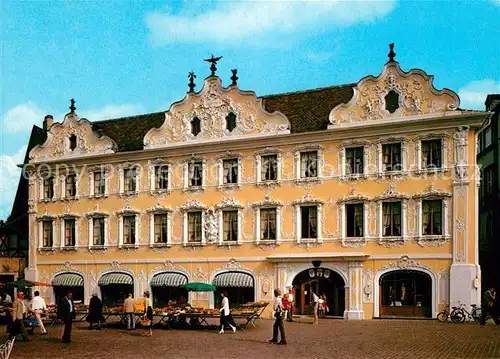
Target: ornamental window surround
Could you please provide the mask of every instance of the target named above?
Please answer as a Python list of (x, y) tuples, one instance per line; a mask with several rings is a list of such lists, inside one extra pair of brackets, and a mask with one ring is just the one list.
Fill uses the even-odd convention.
[(409, 198), (405, 195), (396, 193), (391, 189), (386, 193), (375, 198), (377, 204), (377, 226), (379, 242), (390, 241), (404, 241), (407, 237), (407, 206)]
[(444, 134), (437, 135), (420, 136), (415, 144), (415, 159), (418, 171), (437, 171), (445, 169), (448, 167), (448, 136)]
[(275, 243), (279, 244), (281, 240), (282, 205), (280, 202), (271, 200), (266, 198), (264, 201), (258, 202), (253, 205), (255, 213), (255, 233), (256, 243)]
[(450, 238), (450, 232), (451, 200), (452, 194), (444, 191), (436, 190), (431, 186), (427, 191), (413, 196), (416, 204), (416, 208), (417, 240), (428, 240), (444, 238)]
[(38, 250), (53, 250), (55, 247), (55, 242), (56, 218), (54, 217), (45, 215), (41, 217), (37, 218), (38, 224)]
[(60, 217), (60, 249), (73, 249), (79, 247), (79, 240), (80, 228), (79, 217), (75, 215), (69, 214)]
[(118, 248), (127, 248), (129, 247), (136, 248), (139, 246), (140, 238), (140, 223), (141, 221), (140, 216), (140, 212), (131, 209), (127, 209), (122, 212), (117, 213), (118, 219), (119, 236), (118, 241)]
[(295, 173), (297, 181), (303, 181), (318, 180), (322, 178), (323, 164), (323, 147), (320, 145), (306, 145), (294, 149), (295, 165)]
[(341, 178), (345, 179), (362, 177), (366, 177), (368, 173), (369, 157), (369, 141), (351, 141), (341, 144), (339, 153), (340, 159), (339, 161)]
[(224, 200), (221, 204), (216, 207), (218, 219), (218, 226), (219, 230), (218, 235), (219, 236), (218, 240), (219, 244), (240, 244), (242, 237), (242, 227), (243, 223), (242, 212), (242, 206), (236, 201), (228, 200)]
[(295, 202), (294, 201), (295, 211), (296, 237), (297, 243), (308, 242), (322, 242), (322, 204), (320, 201), (310, 200), (300, 200)]
[(119, 171), (119, 187), (121, 195), (135, 195), (139, 193), (140, 185), (140, 176), (141, 174), (140, 167), (135, 164), (127, 163), (120, 166)]
[(170, 246), (172, 241), (172, 213), (171, 209), (163, 207), (157, 206), (149, 211), (149, 247), (161, 247)]
[(340, 235), (342, 243), (365, 241), (368, 234), (369, 201), (368, 197), (360, 195), (350, 195), (343, 198), (338, 201)]
[(218, 168), (219, 176), (218, 174), (219, 182), (219, 186), (224, 186), (239, 185), (241, 182), (241, 168), (242, 166), (240, 157), (230, 158), (227, 156), (220, 160)]
[[(197, 245), (206, 245), (205, 221), (205, 217), (207, 212), (207, 207), (201, 203), (195, 200), (196, 201), (189, 201), (186, 205), (182, 207), (183, 221), (183, 242), (184, 246)], [(211, 223), (211, 225), (214, 224), (216, 225), (216, 223)]]
[(54, 177), (50, 176), (42, 176), (41, 182), (40, 185), (40, 199), (49, 201), (55, 199), (55, 184)]
[(282, 166), (282, 152), (278, 150), (268, 149), (263, 150), (256, 153), (255, 161), (256, 165), (256, 180), (257, 184), (262, 184), (280, 182), (282, 178), (281, 168)]
[(376, 150), (377, 154), (378, 171), (379, 175), (401, 174), (407, 170), (407, 141), (403, 138), (388, 138), (390, 139), (379, 141), (377, 144)]
[(93, 212), (87, 214), (88, 228), (88, 249), (104, 249), (108, 246), (109, 242), (109, 216), (107, 213)]
[(67, 173), (69, 174), (62, 175), (61, 178), (61, 198), (64, 199), (76, 199), (78, 196), (78, 175), (74, 173)]
[(165, 161), (161, 159), (157, 159), (159, 160), (150, 161), (149, 165), (150, 191), (153, 192), (170, 192), (172, 183), (171, 172), (172, 167), (170, 162)]
[(203, 189), (206, 185), (206, 164), (204, 159), (198, 158), (194, 158), (185, 161), (184, 166), (184, 171), (183, 175), (184, 179), (184, 190), (194, 190)]
[(108, 195), (109, 183), (109, 177), (108, 172), (104, 167), (100, 167), (100, 166), (89, 169), (89, 195), (92, 197), (99, 197)]

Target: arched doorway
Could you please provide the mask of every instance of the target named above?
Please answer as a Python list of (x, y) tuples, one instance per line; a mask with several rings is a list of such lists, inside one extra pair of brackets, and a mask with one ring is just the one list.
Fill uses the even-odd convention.
[(343, 317), (345, 309), (345, 283), (342, 277), (334, 271), (327, 268), (310, 268), (299, 273), (294, 279), (292, 284), (295, 295), (295, 302), (294, 313), (304, 315), (313, 315), (313, 307), (311, 304), (313, 300), (312, 296), (312, 292), (316, 293), (318, 296), (324, 294), (326, 297), (326, 301), (330, 311), (327, 315), (334, 316), (338, 316)]
[(181, 304), (185, 304), (188, 298), (188, 293), (186, 289), (181, 286), (185, 285), (188, 281), (187, 276), (181, 273), (175, 272), (164, 272), (154, 275), (150, 283), (152, 291), (154, 307), (161, 308), (172, 302), (175, 302)]
[(232, 307), (237, 307), (245, 303), (255, 301), (255, 287), (254, 278), (248, 273), (236, 271), (218, 273), (214, 278), (212, 283), (217, 289), (215, 293), (215, 304), (220, 303), (220, 294), (226, 292), (231, 306)]
[(83, 303), (85, 299), (84, 296), (84, 279), (80, 274), (67, 272), (59, 274), (54, 277), (51, 284), (53, 288), (56, 303), (58, 303), (61, 298), (65, 297), (68, 292), (72, 292), (72, 297), (73, 301), (77, 302), (81, 301)]
[(380, 317), (432, 317), (432, 278), (426, 273), (415, 270), (396, 270), (384, 274), (380, 277), (379, 284), (379, 289)]
[(132, 276), (126, 273), (120, 272), (113, 272), (102, 275), (98, 282), (98, 284), (101, 290), (102, 301), (104, 306), (116, 306), (121, 305), (129, 294), (134, 294), (133, 280)]

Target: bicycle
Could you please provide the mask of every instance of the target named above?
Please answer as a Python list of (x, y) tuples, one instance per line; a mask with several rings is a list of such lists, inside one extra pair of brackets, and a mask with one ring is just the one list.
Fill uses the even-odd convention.
[(454, 318), (458, 321), (457, 322), (461, 323), (465, 322), (466, 318), (469, 321), (479, 322), (482, 312), (481, 313), (481, 308), (474, 304), (471, 305), (471, 309), (472, 308), (470, 312), (466, 309), (464, 305), (459, 302), (459, 306), (457, 309), (457, 314)]
[(458, 307), (452, 307), (452, 311), (451, 312), (446, 308), (437, 315), (437, 317), (438, 321), (442, 322), (446, 322), (451, 319), (452, 322), (455, 323), (461, 322), (463, 314)]

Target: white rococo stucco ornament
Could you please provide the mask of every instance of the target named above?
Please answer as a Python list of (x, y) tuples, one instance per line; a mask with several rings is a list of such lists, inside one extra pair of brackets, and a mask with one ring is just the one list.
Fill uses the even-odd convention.
[[(182, 101), (174, 103), (165, 114), (165, 121), (161, 127), (152, 129), (144, 136), (144, 148), (152, 148), (165, 147), (186, 142), (195, 142), (246, 137), (252, 137), (290, 133), (290, 124), (287, 118), (280, 112), (269, 113), (264, 110), (261, 99), (256, 96), (254, 92), (248, 91), (242, 91), (235, 85), (226, 88), (222, 87), (220, 78), (211, 75), (205, 80), (203, 89), (198, 93), (188, 93)], [(236, 116), (236, 126), (231, 132), (227, 129), (226, 118), (231, 112)], [(200, 132), (195, 136), (191, 130), (191, 121), (197, 117), (200, 121)]]
[[(359, 81), (353, 89), (355, 93), (349, 102), (336, 106), (329, 115), (330, 129), (347, 126), (361, 122), (386, 120), (426, 116), (438, 116), (450, 111), (456, 111), (459, 106), (459, 96), (449, 89), (437, 90), (433, 85), (433, 76), (427, 74), (419, 69), (413, 69), (408, 72), (404, 72), (396, 61), (390, 61), (385, 64), (382, 72), (378, 77), (368, 76)], [(391, 91), (397, 100), (397, 104), (391, 113), (386, 107), (386, 97)]]
[[(36, 146), (31, 150), (29, 157), (31, 163), (40, 162), (45, 160), (64, 159), (109, 153), (113, 153), (117, 150), (117, 145), (112, 139), (107, 136), (99, 136), (93, 132), (91, 122), (84, 118), (80, 119), (74, 111), (66, 114), (62, 123), (54, 123), (47, 132), (47, 138), (44, 144)], [(72, 148), (71, 139), (74, 135), (74, 148)]]

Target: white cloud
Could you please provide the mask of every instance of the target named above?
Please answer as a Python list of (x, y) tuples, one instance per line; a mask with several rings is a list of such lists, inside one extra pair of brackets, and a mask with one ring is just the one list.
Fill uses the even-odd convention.
[(25, 154), (28, 147), (25, 145), (18, 150), (15, 154), (11, 155), (2, 154), (0, 157), (0, 218), (5, 220), (10, 213), (12, 208), (12, 204), (14, 200), (21, 171), (16, 165), (23, 163)]
[[(8, 110), (4, 115), (2, 119), (2, 128), (5, 133), (9, 134), (30, 132), (31, 126), (36, 124), (41, 127), (45, 116), (51, 112), (40, 109), (35, 103), (29, 102), (14, 107)], [(131, 104), (125, 104), (121, 105), (108, 105), (99, 109), (77, 111), (80, 118), (84, 117), (92, 121), (123, 117), (143, 113), (144, 109), (141, 105)], [(53, 114), (55, 122), (62, 122), (65, 114)]]
[(146, 14), (146, 23), (150, 31), (151, 39), (154, 46), (159, 46), (176, 43), (216, 43), (226, 45), (239, 44), (243, 41), (247, 44), (260, 45), (264, 44), (278, 46), (283, 42), (292, 40), (300, 36), (307, 36), (315, 32), (373, 21), (386, 15), (394, 8), (395, 0), (379, 1), (343, 1), (339, 0), (319, 1), (306, 1), (245, 1), (217, 2), (214, 8), (194, 15), (191, 8), (182, 10), (177, 13), (167, 10), (163, 12), (154, 12)]
[(333, 57), (333, 53), (329, 52), (309, 52), (306, 54), (306, 58), (310, 61), (314, 63), (321, 63), (325, 62), (331, 58)]
[(488, 94), (500, 93), (500, 81), (496, 81), (492, 79), (484, 79), (486, 80), (474, 81), (471, 82), (459, 90), (458, 94), (460, 98), (461, 102), (460, 107), (467, 109), (472, 109), (485, 110), (485, 101)]
[(491, 3), (495, 5), (500, 6), (500, 0), (490, 0)]

